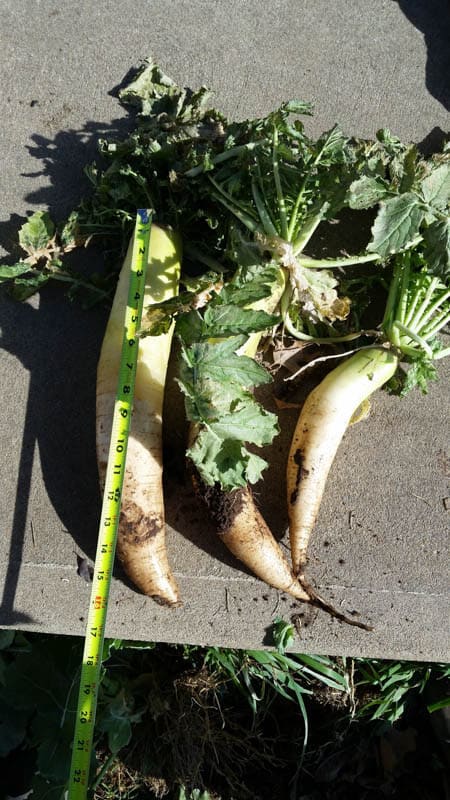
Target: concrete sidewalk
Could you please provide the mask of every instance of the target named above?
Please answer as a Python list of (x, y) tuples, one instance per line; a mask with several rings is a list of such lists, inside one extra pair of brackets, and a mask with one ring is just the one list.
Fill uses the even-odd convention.
[[(95, 157), (97, 137), (122, 130), (124, 113), (109, 91), (149, 53), (176, 81), (194, 88), (204, 83), (215, 90), (216, 105), (235, 118), (265, 114), (282, 100), (295, 97), (314, 101), (316, 112), (307, 129), (314, 135), (338, 122), (348, 133), (371, 137), (380, 126), (432, 150), (449, 130), (450, 86), (450, 12), (446, 0), (372, 0), (245, 2), (162, 2), (71, 2), (52, 0), (3, 1), (0, 39), (2, 200), (0, 212), (0, 242), (9, 254), (17, 228), (27, 213), (47, 207), (55, 219), (63, 218), (88, 188), (80, 170)], [(278, 594), (247, 574), (219, 545), (181, 474), (167, 483), (168, 547), (185, 603), (179, 610), (162, 609), (127, 586), (118, 567), (112, 590), (107, 636), (255, 648), (269, 644), (272, 619), (301, 612), (303, 624), (294, 649), (303, 652), (441, 661), (450, 661), (449, 532), (450, 510), (449, 363), (440, 362), (440, 383), (432, 385), (428, 397), (415, 393), (401, 401), (381, 393), (374, 399), (371, 418), (349, 430), (332, 470), (326, 496), (312, 542), (309, 576), (319, 590), (345, 612), (356, 610), (375, 627), (371, 634), (349, 627)], [(77, 574), (77, 556), (94, 559), (99, 511), (95, 450), (95, 369), (106, 318), (105, 312), (89, 312), (60, 301), (61, 295), (53, 288), (23, 306), (1, 299), (0, 412), (2, 510), (0, 545), (1, 627), (83, 635), (91, 587)], [(261, 508), (278, 537), (283, 537), (286, 526), (282, 489), (283, 459), (296, 411), (282, 410), (279, 416), (283, 431), (272, 450), (272, 466), (259, 493)], [(166, 409), (175, 449), (181, 445), (179, 405), (172, 380)]]

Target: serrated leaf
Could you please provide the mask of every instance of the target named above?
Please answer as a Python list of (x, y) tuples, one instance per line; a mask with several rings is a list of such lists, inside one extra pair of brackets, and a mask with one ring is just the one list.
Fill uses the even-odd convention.
[(278, 421), (276, 415), (263, 409), (254, 399), (253, 402), (248, 401), (244, 406), (235, 410), (228, 414), (223, 414), (217, 421), (210, 423), (209, 427), (215, 435), (222, 439), (234, 439), (240, 441), (244, 441), (261, 446), (271, 443), (278, 430)]
[(187, 455), (195, 465), (204, 482), (209, 486), (219, 482), (224, 490), (246, 486), (246, 463), (242, 456), (242, 444), (235, 441), (223, 441), (219, 439), (208, 429), (204, 429), (198, 435), (193, 446), (187, 451)]
[(243, 309), (236, 305), (226, 304), (208, 306), (204, 315), (205, 335), (211, 338), (230, 336), (234, 336), (238, 334), (248, 334), (253, 332), (266, 330), (279, 322), (279, 317), (265, 312), (248, 309)]
[(197, 371), (197, 380), (207, 379), (222, 384), (229, 382), (243, 388), (248, 388), (265, 384), (271, 381), (271, 376), (265, 368), (252, 359), (244, 355), (239, 356), (235, 352), (245, 343), (245, 337), (231, 337), (223, 342), (209, 343), (198, 343), (193, 345), (190, 350), (192, 362)]
[(176, 321), (175, 333), (181, 340), (184, 344), (188, 346), (202, 339), (203, 335), (203, 320), (200, 314), (197, 310), (193, 310), (185, 314), (183, 314), (178, 317)]
[(428, 394), (428, 382), (437, 380), (437, 371), (434, 363), (429, 360), (425, 356), (421, 356), (410, 365), (402, 383), (402, 387), (400, 392), (400, 396), (404, 396), (410, 392), (414, 387), (418, 387), (423, 394)]
[(375, 205), (388, 195), (388, 191), (386, 185), (380, 180), (376, 178), (368, 176), (364, 176), (351, 184), (349, 192), (349, 204), (350, 208), (357, 210), (367, 209)]
[(187, 454), (196, 466), (204, 482), (209, 485), (220, 484), (225, 491), (230, 491), (236, 488), (244, 487), (249, 483), (254, 483), (260, 480), (263, 471), (267, 466), (267, 462), (255, 454), (250, 452), (238, 440), (219, 440), (209, 429), (204, 429), (199, 435)]
[(49, 242), (55, 234), (55, 227), (47, 211), (38, 211), (33, 214), (21, 228), (19, 232), (19, 242), (22, 248), (31, 255), (37, 251), (46, 248)]
[(426, 202), (439, 209), (444, 209), (450, 201), (450, 163), (443, 163), (431, 172), (421, 183), (421, 192)]
[(450, 276), (450, 219), (433, 221), (424, 231), (423, 235), (426, 245), (424, 253), (427, 263), (428, 269), (436, 276), (445, 279)]
[(414, 193), (405, 193), (381, 203), (380, 209), (372, 228), (372, 239), (367, 248), (368, 251), (377, 253), (383, 257), (388, 257), (394, 253), (398, 252), (410, 245), (419, 232), (420, 226), (426, 212), (419, 202), (419, 198)]

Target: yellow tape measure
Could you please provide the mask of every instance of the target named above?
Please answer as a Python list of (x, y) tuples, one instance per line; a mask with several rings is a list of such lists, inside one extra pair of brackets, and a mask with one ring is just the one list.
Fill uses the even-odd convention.
[(68, 800), (86, 800), (89, 783), (89, 775), (94, 738), (94, 728), (102, 659), (105, 625), (115, 553), (128, 441), (131, 421), (138, 350), (137, 334), (141, 318), (150, 241), (151, 215), (150, 210), (140, 209), (137, 213), (133, 247), (127, 308), (125, 316), (118, 384), (114, 409), (111, 438), (101, 514), (97, 549), (85, 639), (69, 781), (67, 794)]

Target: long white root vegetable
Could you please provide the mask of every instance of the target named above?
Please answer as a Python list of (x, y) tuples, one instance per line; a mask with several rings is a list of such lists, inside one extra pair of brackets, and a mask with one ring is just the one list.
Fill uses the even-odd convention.
[(385, 384), (397, 372), (398, 358), (392, 351), (383, 347), (371, 347), (359, 350), (327, 375), (324, 379), (309, 395), (301, 411), (293, 437), (287, 464), (287, 495), (290, 530), (290, 540), (293, 568), (295, 574), (301, 577), (307, 560), (307, 549), (312, 530), (317, 517), (327, 477), (340, 443), (351, 420), (360, 405), (376, 390)]
[[(165, 521), (162, 478), (163, 474), (162, 451), (162, 417), (165, 382), (173, 332), (172, 328), (168, 333), (153, 337), (149, 335), (140, 341), (136, 377), (134, 403), (126, 465), (117, 546), (117, 554), (128, 577), (145, 594), (151, 596), (161, 604), (176, 605), (179, 601), (178, 588), (168, 563), (165, 540)], [(104, 338), (97, 370), (97, 454), (100, 482), (104, 484), (111, 433), (111, 426), (118, 376), (132, 252), (132, 241), (122, 268)], [(144, 306), (170, 298), (178, 293), (181, 247), (177, 235), (152, 225), (144, 301)]]
[(248, 487), (225, 492), (217, 485), (211, 487), (204, 484), (196, 473), (193, 474), (193, 483), (196, 494), (205, 502), (217, 533), (227, 548), (255, 575), (269, 585), (300, 600), (309, 601), (310, 597), (292, 573), (291, 569), (279, 546), (255, 504), (252, 493)]

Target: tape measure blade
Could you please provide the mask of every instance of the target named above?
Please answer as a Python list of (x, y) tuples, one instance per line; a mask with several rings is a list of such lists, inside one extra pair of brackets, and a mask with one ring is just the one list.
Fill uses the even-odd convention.
[(151, 223), (152, 215), (150, 209), (139, 209), (137, 212), (131, 263), (127, 306), (125, 314), (121, 354), (104, 491), (100, 518), (98, 540), (86, 630), (73, 742), (72, 757), (67, 796), (68, 800), (85, 800), (89, 786), (89, 775), (93, 748), (95, 721), (103, 651), (105, 627), (114, 561), (129, 433), (131, 422), (138, 349), (138, 331), (142, 314), (146, 270), (149, 258)]

